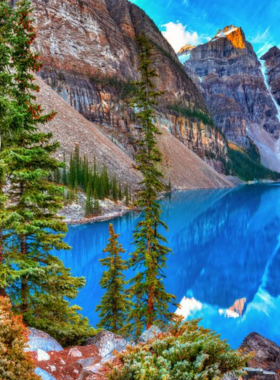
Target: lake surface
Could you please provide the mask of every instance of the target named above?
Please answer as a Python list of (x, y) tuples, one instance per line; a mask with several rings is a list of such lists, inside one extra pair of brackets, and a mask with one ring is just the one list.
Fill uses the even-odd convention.
[[(169, 256), (165, 283), (167, 291), (175, 294), (186, 318), (203, 318), (202, 325), (218, 331), (224, 339), (228, 339), (233, 348), (238, 347), (246, 335), (253, 331), (258, 332), (280, 344), (280, 325), (279, 321), (280, 307), (280, 184), (260, 185), (244, 186), (233, 189), (188, 191), (176, 193), (162, 201), (164, 221), (169, 225), (169, 231), (165, 234), (174, 253)], [(98, 320), (95, 309), (103, 293), (99, 286), (99, 282), (103, 269), (98, 260), (106, 256), (102, 251), (107, 243), (109, 221), (70, 227), (66, 240), (74, 249), (58, 255), (76, 276), (85, 276), (87, 282), (75, 302), (83, 308), (83, 315), (88, 317), (94, 326)], [(116, 232), (121, 234), (119, 240), (127, 251), (125, 257), (133, 250), (132, 241), (132, 233), (140, 216), (136, 214), (130, 214), (113, 220)]]

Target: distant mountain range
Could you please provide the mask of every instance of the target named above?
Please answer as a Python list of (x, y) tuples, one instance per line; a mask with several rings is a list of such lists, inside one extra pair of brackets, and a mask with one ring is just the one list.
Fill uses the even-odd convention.
[[(144, 31), (153, 46), (153, 64), (158, 74), (156, 85), (159, 91), (164, 91), (157, 108), (157, 123), (163, 133), (160, 142), (164, 157), (163, 164), (166, 181), (170, 179), (176, 188), (224, 187), (232, 185), (221, 173), (228, 173), (228, 140), (247, 150), (252, 142), (259, 147), (263, 163), (274, 170), (278, 170), (277, 140), (280, 128), (276, 107), (271, 95), (275, 93), (275, 100), (279, 101), (279, 80), (277, 74), (277, 54), (264, 58), (268, 69), (267, 81), (270, 92), (266, 87), (260, 63), (240, 28), (230, 27), (220, 31), (215, 38), (206, 44), (195, 47), (187, 46), (177, 55), (154, 23), (140, 8), (126, 0), (50, 0), (41, 2), (33, 0), (38, 36), (35, 46), (44, 65), (40, 76), (63, 100), (87, 119), (133, 162), (135, 151), (135, 140), (139, 129), (135, 120), (135, 114), (126, 101), (133, 89), (133, 81), (139, 78), (137, 46), (135, 36)], [(67, 136), (68, 142), (84, 144), (66, 118), (54, 131), (67, 155), (70, 151), (63, 136)], [(86, 151), (92, 161), (96, 154), (102, 164), (103, 158), (87, 147)], [(50, 103), (47, 96), (42, 95), (43, 101)], [(117, 154), (115, 160), (120, 160)]]

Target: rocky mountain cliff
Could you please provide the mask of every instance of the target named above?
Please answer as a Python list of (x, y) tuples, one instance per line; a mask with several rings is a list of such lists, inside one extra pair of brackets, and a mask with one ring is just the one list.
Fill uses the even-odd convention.
[(280, 121), (280, 50), (279, 48), (275, 46), (275, 47), (271, 48), (268, 52), (261, 57), (261, 61), (264, 61), (265, 65), (267, 78), (268, 80), (268, 84), (271, 90), (271, 93), (275, 101), (275, 104), (278, 109), (278, 117)]
[(182, 48), (179, 53), (179, 59), (184, 65), (187, 72), (200, 89), (215, 123), (225, 134), (228, 140), (246, 149), (250, 146), (251, 139), (259, 149), (263, 164), (274, 170), (280, 171), (279, 137), (280, 131), (279, 111), (277, 108), (269, 86), (273, 86), (272, 91), (278, 101), (280, 100), (279, 86), (279, 65), (280, 57), (275, 49), (263, 58), (269, 70), (270, 76), (267, 83), (261, 62), (256, 55), (251, 44), (246, 39), (242, 29), (231, 25), (218, 32), (214, 38), (207, 43), (195, 47), (187, 46)]
[(158, 73), (157, 88), (164, 91), (158, 109), (158, 119), (161, 126), (168, 130), (178, 139), (217, 169), (223, 172), (223, 165), (219, 159), (226, 156), (226, 142), (222, 135), (213, 127), (204, 101), (199, 91), (185, 72), (172, 48), (164, 38), (151, 19), (139, 8), (126, 0), (55, 0), (43, 1), (33, 0), (38, 32), (36, 47), (45, 66), (40, 75), (62, 98), (90, 121), (98, 123), (106, 134), (130, 156), (134, 155), (134, 139), (137, 132), (134, 113), (125, 100), (132, 88), (131, 81), (138, 79), (138, 57), (135, 36), (143, 30), (153, 44), (153, 63)]
[[(89, 121), (68, 104), (52, 89), (40, 78), (35, 79), (41, 88), (40, 93), (36, 95), (39, 102), (47, 112), (56, 109), (57, 115), (52, 121), (44, 126), (44, 130), (48, 132), (53, 132), (54, 138), (60, 142), (60, 148), (56, 157), (62, 161), (65, 152), (67, 160), (78, 142), (80, 151), (89, 158), (89, 160), (92, 164), (95, 156), (99, 168), (105, 163), (110, 174), (115, 176), (124, 184), (128, 184), (134, 189), (141, 178), (139, 177), (139, 173), (133, 168), (135, 163), (131, 157), (119, 147), (107, 136), (103, 133), (101, 125)], [(170, 179), (174, 189), (186, 189), (209, 188), (232, 187), (233, 185), (226, 177), (218, 173), (171, 134), (171, 133), (163, 127), (161, 129), (162, 133), (158, 138), (158, 143), (163, 156), (163, 171), (165, 176), (166, 182)]]

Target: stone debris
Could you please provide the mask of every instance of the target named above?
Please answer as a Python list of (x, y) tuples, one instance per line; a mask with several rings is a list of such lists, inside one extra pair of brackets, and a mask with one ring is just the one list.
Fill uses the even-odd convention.
[(100, 356), (103, 358), (107, 357), (107, 355), (111, 355), (115, 351), (120, 352), (124, 350), (128, 344), (128, 343), (124, 338), (109, 331), (104, 330), (96, 335), (95, 337), (87, 339), (85, 343), (85, 345), (94, 345), (98, 348)]
[(144, 331), (140, 337), (139, 340), (140, 343), (146, 343), (151, 340), (155, 338), (157, 336), (163, 332), (156, 326), (151, 326), (148, 330)]
[(71, 348), (68, 354), (68, 355), (76, 358), (77, 357), (82, 357), (82, 354), (80, 350), (75, 347)]

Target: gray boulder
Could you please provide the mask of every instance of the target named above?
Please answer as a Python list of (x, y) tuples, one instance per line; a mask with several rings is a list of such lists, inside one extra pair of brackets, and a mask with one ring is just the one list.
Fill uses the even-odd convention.
[(94, 365), (96, 361), (96, 357), (90, 357), (88, 358), (76, 360), (78, 361), (76, 363), (80, 364), (83, 368), (85, 367), (89, 367)]
[(146, 343), (150, 340), (154, 339), (157, 335), (161, 334), (162, 332), (158, 327), (153, 325), (147, 330), (143, 332), (139, 339), (139, 343)]
[(57, 379), (52, 376), (46, 371), (38, 367), (35, 370), (35, 374), (41, 377), (42, 380), (55, 380)]
[(48, 334), (40, 330), (38, 330), (34, 328), (28, 328), (30, 332), (29, 337), (28, 347), (24, 350), (27, 351), (36, 351), (40, 349), (46, 352), (53, 351), (59, 351), (63, 350), (62, 346), (53, 338)]
[(128, 344), (128, 343), (124, 338), (109, 331), (104, 330), (96, 335), (95, 337), (89, 338), (87, 340), (84, 345), (94, 345), (99, 349), (99, 353), (102, 358), (106, 357), (107, 355), (112, 353), (114, 351), (120, 352), (124, 350)]

